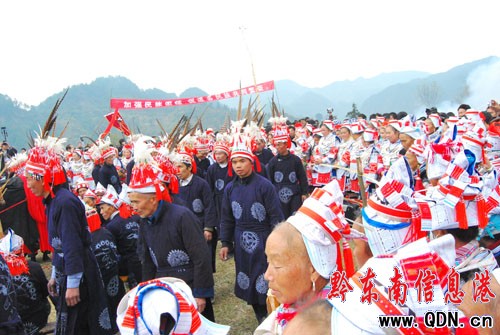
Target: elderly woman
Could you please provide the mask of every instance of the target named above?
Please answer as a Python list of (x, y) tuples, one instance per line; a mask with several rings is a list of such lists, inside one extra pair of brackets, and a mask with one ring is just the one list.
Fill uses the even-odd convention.
[(399, 138), (400, 142), (402, 146), (405, 151), (408, 151), (413, 143), (418, 139), (422, 138), (423, 136), (421, 133), (420, 129), (416, 127), (407, 126), (400, 129)]
[(441, 136), (442, 132), (441, 125), (442, 127), (442, 122), (441, 117), (437, 114), (433, 113), (435, 114), (430, 114), (426, 120), (424, 122), (424, 130), (426, 135), (426, 139), (430, 142), (438, 142)]
[[(446, 326), (437, 328), (425, 326), (424, 315), (437, 312), (454, 313), (454, 308), (449, 308), (445, 303), (444, 293), (447, 291), (440, 286), (439, 282), (447, 277), (448, 269), (453, 263), (453, 239), (450, 235), (428, 242), (424, 239), (412, 243), (399, 250), (391, 257), (371, 257), (367, 264), (348, 280), (352, 289), (344, 300), (334, 297), (328, 300), (318, 300), (299, 312), (295, 318), (285, 328), (283, 335), (321, 334), (342, 335), (432, 334), (456, 334), (477, 335), (477, 331), (471, 327), (468, 319), (459, 313), (456, 314), (461, 324), (459, 329)], [(431, 302), (426, 303), (424, 309), (417, 299), (405, 299), (405, 309), (400, 309), (397, 302), (389, 300), (386, 288), (392, 287), (395, 270), (401, 274), (401, 284), (405, 286), (419, 273), (428, 273), (436, 279), (431, 288), (435, 293)], [(410, 316), (415, 322), (409, 327), (402, 328), (394, 327), (388, 333), (386, 328), (380, 327), (379, 320), (380, 315), (391, 315)], [(473, 303), (471, 294), (464, 298), (469, 301), (469, 306), (464, 307), (465, 314), (474, 315), (494, 314), (495, 302), (486, 307), (481, 303)], [(370, 270), (376, 275), (376, 280), (372, 281), (371, 292), (376, 292), (377, 304), (365, 301), (362, 279)], [(499, 331), (491, 332), (487, 331), (483, 334), (497, 334)], [(498, 294), (498, 285), (492, 289)], [(404, 294), (410, 297), (410, 289)], [(438, 262), (444, 266), (435, 266)], [(415, 263), (415, 259), (423, 260)], [(469, 287), (469, 293), (474, 292)]]
[[(294, 317), (296, 313), (320, 298), (325, 298), (329, 291), (329, 276), (336, 270), (337, 250), (336, 242), (340, 236), (340, 231), (346, 227), (345, 220), (341, 211), (341, 206), (343, 198), (337, 181), (334, 180), (321, 189), (316, 189), (294, 216), (276, 226), (267, 241), (265, 250), (268, 261), (268, 267), (264, 277), (268, 281), (271, 292), (281, 304), (276, 311), (272, 312), (256, 330), (253, 335), (276, 334), (282, 334), (288, 322)], [(328, 231), (319, 224), (321, 220), (334, 222)]]

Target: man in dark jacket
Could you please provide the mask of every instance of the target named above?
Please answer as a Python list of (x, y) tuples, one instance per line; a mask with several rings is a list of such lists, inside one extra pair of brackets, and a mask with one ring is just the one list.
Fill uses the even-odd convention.
[(30, 150), (25, 170), (28, 186), (35, 196), (42, 197), (45, 205), (48, 224), (49, 240), (54, 250), (52, 274), (48, 284), (49, 295), (57, 298), (56, 308), (57, 312), (55, 334), (81, 334), (104, 335), (117, 333), (111, 324), (104, 287), (95, 257), (91, 249), (91, 239), (87, 224), (84, 204), (67, 187), (65, 174), (60, 162), (59, 155), (62, 151), (57, 144), (62, 140), (47, 137), (38, 139), (37, 145)]
[(136, 161), (129, 186), (128, 193), (131, 204), (136, 213), (141, 217), (138, 248), (142, 265), (142, 280), (146, 281), (154, 278), (167, 277), (175, 277), (183, 280), (191, 287), (200, 312), (213, 321), (214, 317), (213, 310), (207, 310), (208, 314), (204, 313), (206, 307), (211, 307), (210, 300), (214, 293), (214, 284), (209, 250), (197, 217), (187, 208), (173, 204), (163, 199), (162, 193), (164, 189), (159, 180), (158, 173), (151, 166), (152, 158), (140, 153), (140, 148), (136, 147), (136, 157), (147, 157), (142, 161)]
[(118, 174), (117, 170), (113, 163), (116, 156), (116, 152), (114, 148), (110, 148), (111, 150), (106, 151), (103, 155), (103, 166), (99, 169), (98, 180), (105, 189), (108, 185), (112, 185), (118, 194), (121, 193), (122, 186), (121, 185), (120, 178)]

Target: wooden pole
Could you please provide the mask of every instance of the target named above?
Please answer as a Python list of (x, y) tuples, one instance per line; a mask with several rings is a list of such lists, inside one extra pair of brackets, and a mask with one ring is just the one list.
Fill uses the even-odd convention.
[(361, 200), (362, 198), (363, 207), (366, 207), (367, 203), (365, 186), (364, 181), (363, 174), (363, 170), (361, 160), (359, 156), (357, 159), (356, 157), (357, 169), (358, 181), (360, 190)]

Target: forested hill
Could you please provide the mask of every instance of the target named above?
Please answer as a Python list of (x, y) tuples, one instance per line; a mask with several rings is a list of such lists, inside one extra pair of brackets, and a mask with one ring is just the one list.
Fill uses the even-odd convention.
[[(485, 79), (484, 73), (500, 79), (499, 67), (500, 58), (496, 57), (490, 57), (472, 62), (459, 65), (443, 73), (434, 74), (412, 71), (385, 73), (372, 78), (361, 78), (345, 81), (335, 81), (325, 87), (309, 88), (290, 80), (279, 80), (275, 82), (275, 90), (260, 95), (258, 103), (268, 117), (272, 96), (290, 120), (306, 116), (321, 120), (326, 117), (326, 109), (333, 107), (337, 118), (342, 119), (356, 105), (359, 112), (367, 114), (406, 111), (410, 113), (417, 113), (427, 107), (440, 105), (446, 103), (453, 108), (463, 102), (472, 104), (469, 100), (476, 100), (482, 103), (498, 97), (486, 96), (472, 99), (479, 79), (483, 77), (483, 88), (496, 83)], [(103, 115), (111, 112), (109, 106), (110, 98), (165, 99), (177, 98), (176, 94), (156, 89), (143, 90), (127, 78), (118, 76), (98, 78), (89, 84), (76, 84), (71, 87), (60, 109), (56, 130), (56, 136), (66, 127), (64, 134), (73, 144), (82, 136), (97, 137), (108, 125)], [(202, 115), (203, 126), (219, 130), (228, 115), (235, 118), (238, 99), (232, 99), (183, 107), (129, 111), (121, 111), (123, 118), (133, 131), (154, 135), (160, 134), (159, 121), (168, 133), (183, 114), (189, 114), (194, 110), (193, 122)], [(55, 102), (65, 91), (55, 93), (37, 106), (28, 106), (0, 93), (0, 127), (6, 127), (7, 140), (17, 148), (27, 147), (27, 134), (37, 130), (44, 122)], [(206, 92), (199, 88), (189, 88), (178, 97), (194, 97), (223, 92)], [(111, 134), (114, 141), (122, 136), (114, 130)], [(243, 106), (248, 105), (248, 96), (244, 98)], [(0, 139), (4, 140), (4, 134), (0, 131)], [(233, 90), (236, 85), (227, 89)]]

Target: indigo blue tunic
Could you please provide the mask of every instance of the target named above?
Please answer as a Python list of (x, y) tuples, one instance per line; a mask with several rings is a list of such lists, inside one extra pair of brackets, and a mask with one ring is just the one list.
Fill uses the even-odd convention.
[(267, 268), (267, 259), (264, 251), (267, 238), (275, 225), (284, 220), (278, 196), (274, 187), (267, 179), (253, 172), (248, 178), (237, 178), (229, 183), (225, 189), (222, 208), (221, 230), (220, 237), (223, 247), (228, 246), (234, 242), (234, 249), (236, 272), (235, 295), (250, 304), (256, 304), (265, 305), (268, 285), (264, 278), (264, 274)]
[(217, 163), (213, 163), (208, 169), (206, 179), (211, 189), (215, 207), (216, 211), (217, 224), (217, 228), (220, 228), (221, 211), (222, 207), (222, 201), (224, 193), (225, 188), (228, 184), (233, 178), (228, 175), (228, 166), (222, 167)]
[[(114, 332), (110, 319), (105, 290), (96, 259), (91, 249), (91, 238), (86, 219), (84, 204), (72, 193), (68, 189), (61, 186), (56, 186), (53, 191), (56, 197), (49, 196), (44, 199), (48, 223), (49, 241), (54, 250), (52, 264), (56, 271), (56, 280), (58, 288), (59, 299), (56, 307), (57, 311), (56, 334), (66, 334), (79, 333), (75, 326), (82, 321), (88, 329), (88, 334), (113, 334)], [(80, 303), (73, 307), (67, 307), (65, 296), (67, 285), (67, 276), (83, 273), (80, 283)], [(93, 307), (87, 310), (85, 305)]]
[(197, 217), (201, 228), (212, 228), (217, 226), (216, 214), (215, 209), (214, 202), (212, 198), (212, 193), (208, 184), (204, 179), (196, 175), (192, 175), (191, 181), (185, 186), (180, 186), (178, 196), (186, 202), (187, 206)]
[(163, 277), (175, 277), (183, 280), (192, 288), (194, 297), (201, 298), (213, 297), (213, 288), (214, 284), (209, 251), (196, 216), (187, 208), (163, 201), (159, 201), (158, 208), (151, 217), (141, 219), (140, 226), (138, 248), (143, 270), (142, 281)]
[(284, 216), (288, 218), (298, 210), (302, 204), (302, 195), (306, 195), (308, 192), (308, 184), (305, 170), (301, 160), (298, 156), (289, 153), (288, 155), (283, 156), (279, 154), (273, 157), (267, 165), (268, 175), (278, 194)]
[(128, 219), (121, 218), (118, 212), (109, 222), (105, 223), (106, 229), (110, 231), (114, 237), (116, 244), (119, 257), (119, 272), (120, 276), (127, 276), (130, 289), (134, 287), (139, 283), (142, 282), (142, 273), (141, 264), (137, 252), (137, 248), (139, 229), (139, 216), (134, 216)]

